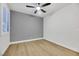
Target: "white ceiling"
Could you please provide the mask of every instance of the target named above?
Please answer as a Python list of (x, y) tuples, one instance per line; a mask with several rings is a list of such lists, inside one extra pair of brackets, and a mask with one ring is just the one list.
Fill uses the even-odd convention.
[[(66, 6), (69, 5), (68, 3), (53, 3), (51, 5), (41, 8), (44, 9), (46, 11), (46, 13), (44, 13), (39, 11), (39, 13), (36, 14), (34, 14), (34, 11), (36, 10), (35, 8), (27, 8), (27, 7), (25, 7), (26, 5), (33, 5), (36, 6), (36, 3), (9, 3), (8, 5), (9, 5), (9, 8), (14, 11), (22, 12), (22, 13), (30, 14), (30, 15), (35, 15), (35, 16), (44, 17), (50, 14), (57, 11), (57, 10), (60, 10), (62, 8)], [(44, 4), (44, 3), (41, 3), (41, 4)], [(40, 14), (39, 14), (40, 13)]]

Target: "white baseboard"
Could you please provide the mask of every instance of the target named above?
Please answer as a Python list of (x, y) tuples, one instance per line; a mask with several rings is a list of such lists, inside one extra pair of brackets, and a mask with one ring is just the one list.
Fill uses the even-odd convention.
[(7, 45), (6, 47), (2, 53), (1, 55), (5, 55), (4, 54), (10, 45), (8, 43), (8, 47)]
[(68, 46), (57, 42), (46, 39), (47, 40), (58, 45), (66, 48), (71, 50), (75, 52), (78, 52), (79, 54), (79, 50), (78, 50), (74, 48), (68, 47)]
[(37, 38), (33, 39), (23, 40), (14, 42), (10, 42), (10, 44), (14, 44), (26, 42), (38, 40), (44, 39), (42, 38)]
[[(10, 42), (10, 43), (2, 53), (2, 55), (3, 55), (9, 46), (9, 45), (13, 44), (17, 44), (20, 43), (33, 41), (37, 40), (41, 40), (45, 38), (36, 38), (34, 39), (22, 40), (22, 41)], [(69, 49), (76, 52), (79, 52), (79, 51), (76, 50), (72, 48), (70, 48), (62, 44), (55, 42), (54, 42), (50, 40), (46, 39), (47, 40), (51, 42), (55, 43), (61, 46)]]

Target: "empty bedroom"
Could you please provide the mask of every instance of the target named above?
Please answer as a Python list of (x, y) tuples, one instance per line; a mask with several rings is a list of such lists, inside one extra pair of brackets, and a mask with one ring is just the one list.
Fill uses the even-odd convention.
[(0, 3), (0, 56), (79, 56), (79, 3)]

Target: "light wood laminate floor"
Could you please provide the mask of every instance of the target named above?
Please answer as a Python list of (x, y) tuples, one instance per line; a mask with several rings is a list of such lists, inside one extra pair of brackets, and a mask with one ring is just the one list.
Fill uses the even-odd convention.
[(78, 53), (63, 47), (56, 44), (55, 44), (43, 39), (44, 40), (39, 40), (28, 42), (21, 43), (17, 44), (14, 44), (10, 45), (6, 52), (5, 51), (4, 56), (78, 56), (79, 54)]

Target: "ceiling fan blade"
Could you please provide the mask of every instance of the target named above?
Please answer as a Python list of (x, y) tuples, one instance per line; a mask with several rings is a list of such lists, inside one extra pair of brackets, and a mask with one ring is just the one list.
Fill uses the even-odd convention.
[(26, 7), (34, 8), (36, 7), (32, 6), (26, 5)]
[(35, 10), (34, 12), (36, 15), (37, 11), (37, 10)]
[(40, 5), (40, 3), (37, 4)]
[(40, 10), (45, 13), (46, 13), (46, 11), (42, 9)]
[(50, 5), (52, 3), (45, 3), (47, 4), (43, 4), (42, 7), (44, 7)]

